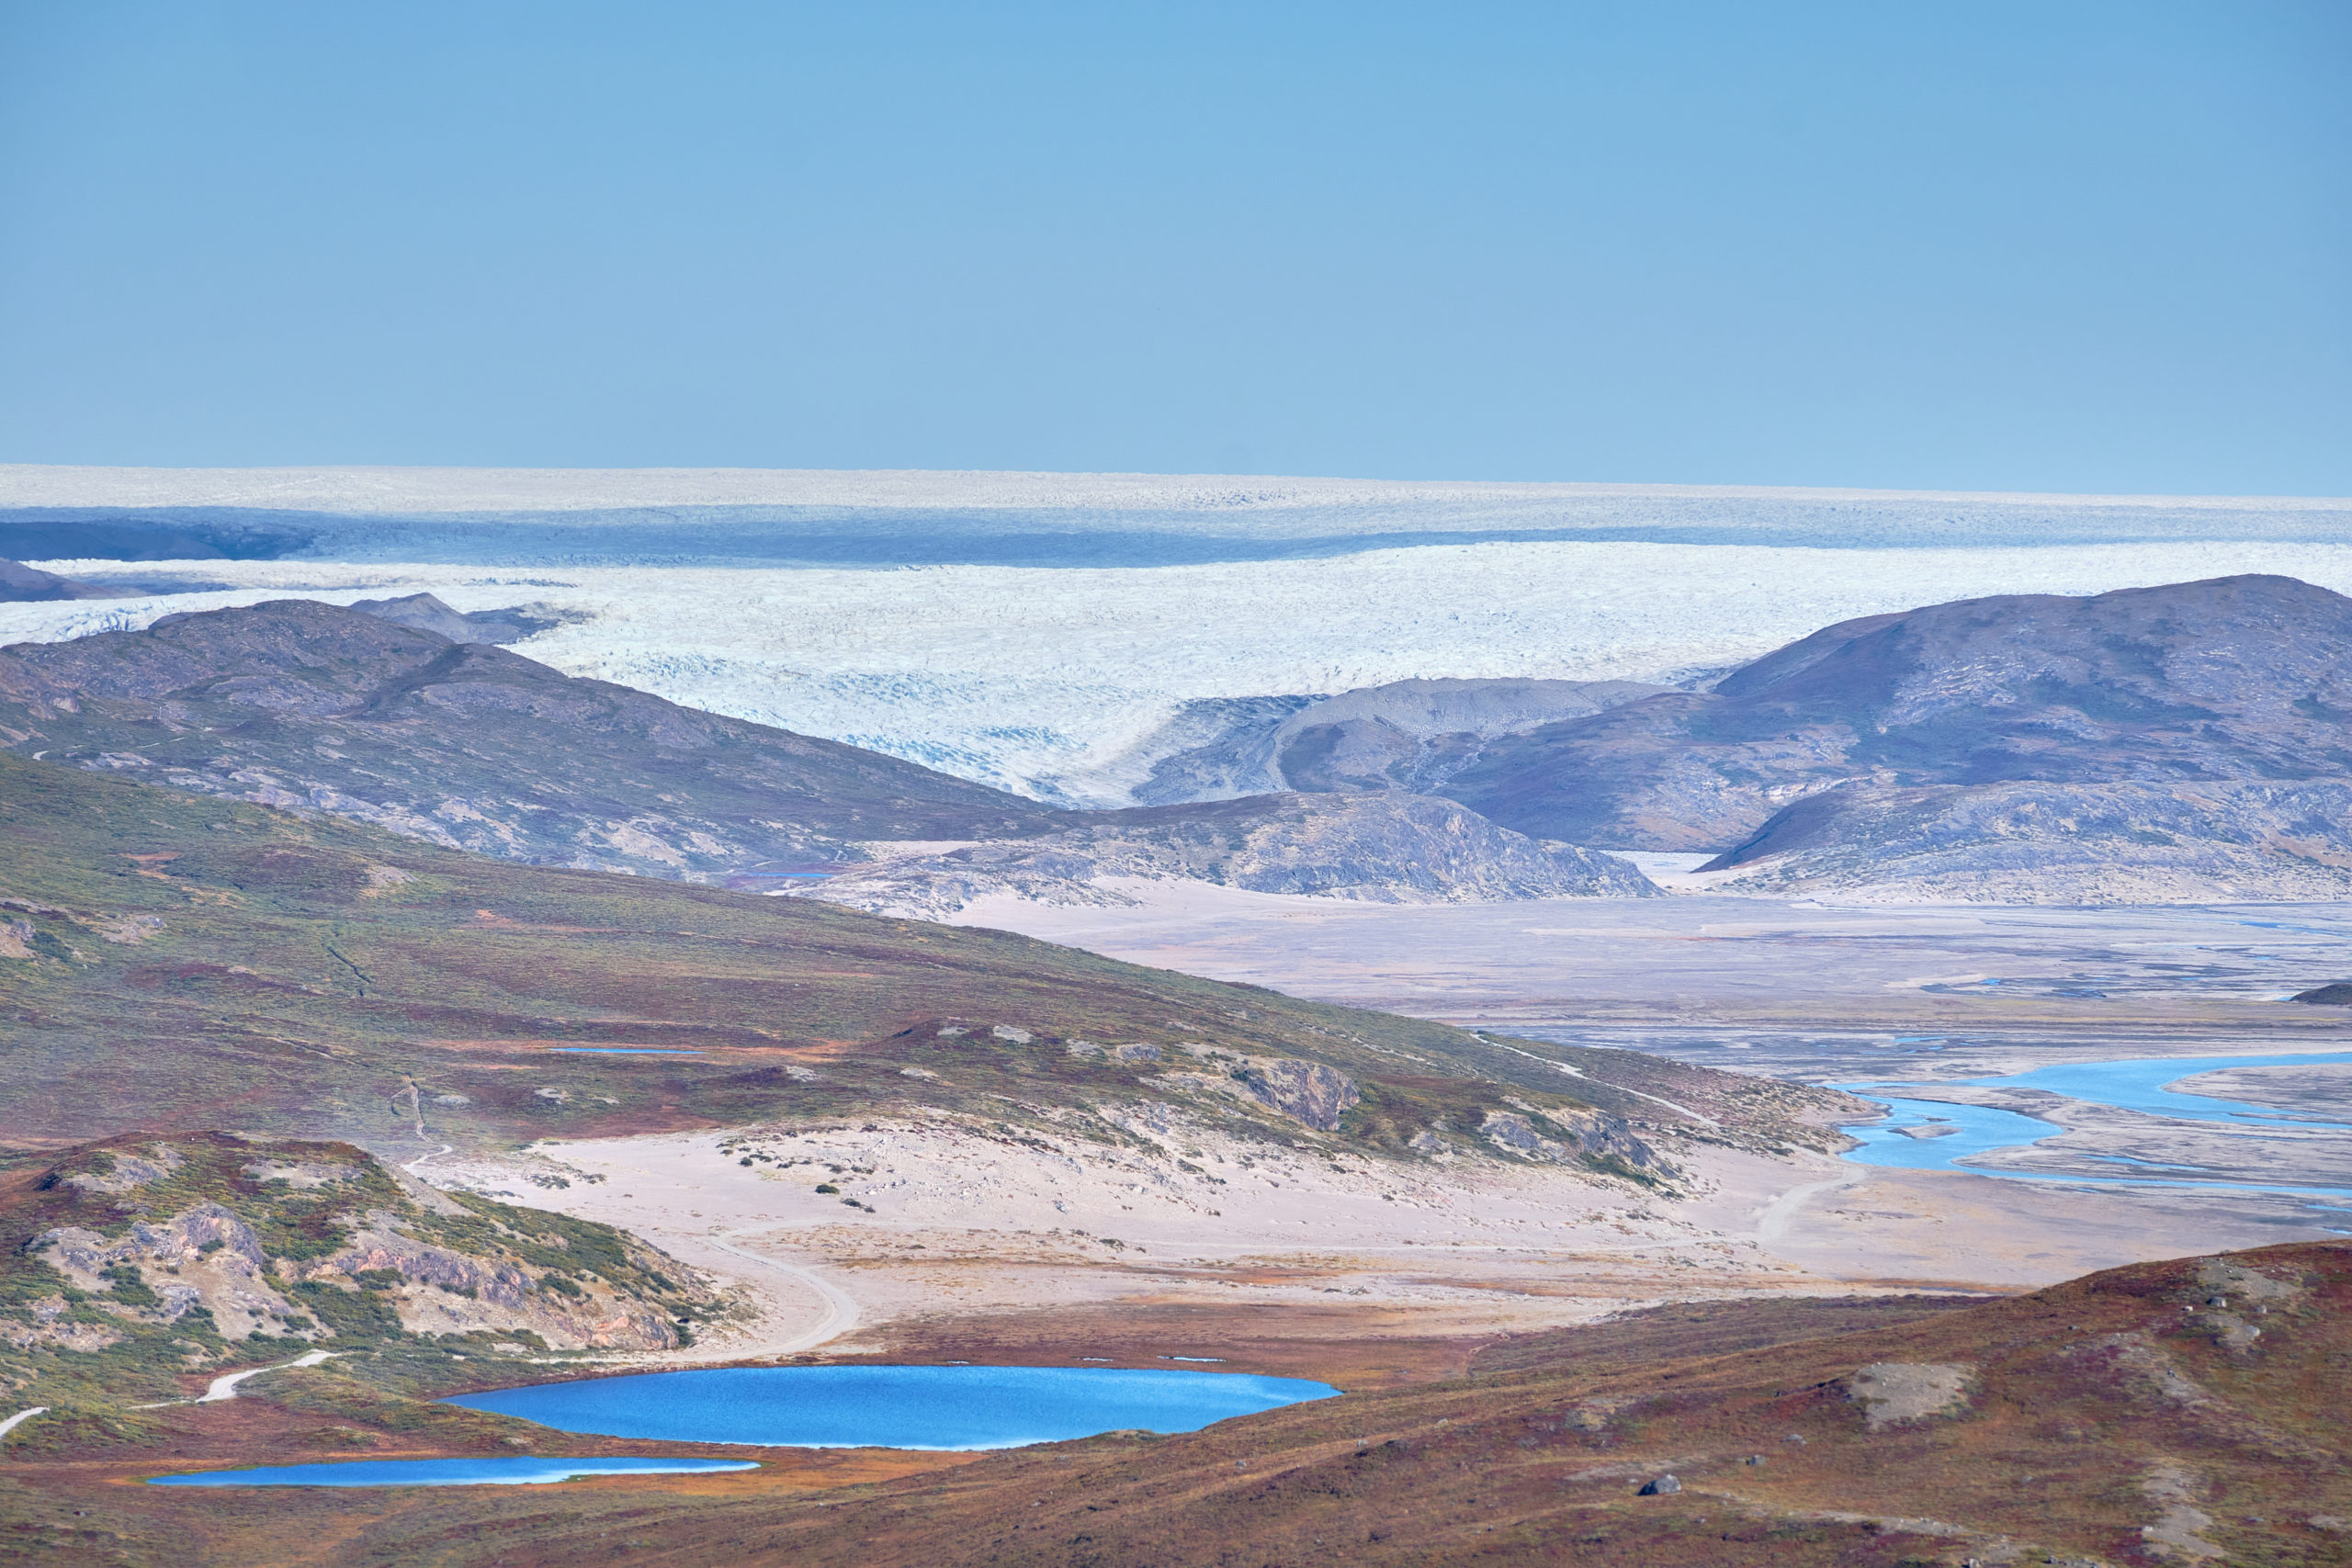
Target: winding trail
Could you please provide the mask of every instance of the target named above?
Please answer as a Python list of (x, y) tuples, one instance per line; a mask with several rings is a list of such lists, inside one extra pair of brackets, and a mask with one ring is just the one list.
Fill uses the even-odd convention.
[(236, 1386), (244, 1380), (266, 1371), (317, 1366), (342, 1352), (312, 1350), (291, 1361), (220, 1376), (211, 1381), (205, 1393), (191, 1402), (199, 1404), (227, 1401), (236, 1398)]
[(1823, 1192), (1853, 1185), (1861, 1179), (1867, 1168), (1857, 1167), (1852, 1174), (1842, 1172), (1827, 1179), (1793, 1187), (1777, 1196), (1758, 1213), (1756, 1238), (1759, 1241), (1775, 1240), (1785, 1235), (1790, 1222), (1812, 1198)]
[(237, 1398), (237, 1386), (247, 1379), (268, 1371), (317, 1366), (333, 1358), (345, 1353), (325, 1350), (312, 1350), (292, 1360), (221, 1375), (212, 1379), (203, 1394), (189, 1399), (175, 1400), (131, 1406), (135, 1409), (159, 1409), (181, 1404), (225, 1402)]
[(48, 1407), (35, 1406), (19, 1412), (4, 1419), (0, 1419), (0, 1437), (4, 1437), (17, 1427), (32, 1417), (45, 1413)]
[(440, 1147), (402, 1165), (401, 1168), (422, 1179), (417, 1168), (428, 1161), (454, 1152), (454, 1145), (444, 1144)]
[(812, 1328), (798, 1336), (765, 1348), (765, 1354), (787, 1354), (809, 1349), (853, 1331), (860, 1320), (860, 1309), (854, 1299), (808, 1267), (787, 1263), (735, 1245), (729, 1238), (770, 1232), (784, 1227), (781, 1223), (742, 1227), (705, 1236), (704, 1240), (729, 1255), (782, 1272), (815, 1292), (825, 1305), (825, 1316)]

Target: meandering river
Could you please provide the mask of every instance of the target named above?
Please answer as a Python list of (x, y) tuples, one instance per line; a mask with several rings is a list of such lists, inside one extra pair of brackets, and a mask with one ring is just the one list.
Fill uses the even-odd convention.
[[(2180, 1086), (2205, 1074), (2247, 1068), (2352, 1065), (2352, 1053), (2143, 1058), (2059, 1064), (2017, 1074), (1951, 1080), (1949, 1084), (1850, 1082), (1837, 1086), (1888, 1107), (1885, 1119), (1844, 1126), (1861, 1145), (1843, 1156), (1855, 1163), (1907, 1169), (1949, 1169), (2003, 1179), (2128, 1186), (2195, 1187), (2352, 1200), (2352, 1186), (2269, 1183), (2219, 1178), (2202, 1167), (2105, 1155), (2090, 1156), (2131, 1170), (2112, 1177), (2030, 1171), (1970, 1162), (1977, 1156), (2063, 1135), (2068, 1129), (2043, 1118), (2007, 1110), (1916, 1097), (1917, 1090), (1951, 1087), (2023, 1089), (2156, 1117), (2240, 1127), (2352, 1131), (2352, 1103), (2333, 1116), (2225, 1098)], [(1904, 1129), (1936, 1128), (1935, 1136), (1919, 1136)]]

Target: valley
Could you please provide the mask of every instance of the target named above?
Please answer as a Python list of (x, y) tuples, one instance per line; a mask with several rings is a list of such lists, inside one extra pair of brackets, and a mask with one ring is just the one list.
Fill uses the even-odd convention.
[[(123, 552), (38, 555), (0, 656), (0, 1211), (15, 1235), (0, 1270), (0, 1521), (64, 1561), (537, 1562), (607, 1551), (692, 1562), (770, 1550), (811, 1562), (1635, 1561), (1860, 1563), (2328, 1560), (2352, 1501), (2311, 1369), (2335, 1364), (2352, 1189), (2343, 793), (2352, 612), (2331, 588), (2326, 508), (2078, 510), (2071, 543), (1835, 547), (1819, 515), (1739, 502), (1779, 530), (1699, 542), (1702, 499), (1611, 496), (1584, 524), (1512, 532), (1521, 495), (1292, 497), (1234, 526), (1189, 501), (1056, 536), (1101, 564), (1036, 565), (1057, 502), (936, 518), (920, 484), (846, 567), (824, 517), (709, 502), (693, 560), (673, 520), (621, 510), (465, 517), (227, 510), (0, 516), (0, 533)], [(911, 1366), (1259, 1375), (1340, 1393), (1170, 1433), (1104, 1432), (989, 1453), (571, 1432), (443, 1400), (617, 1374)], [(318, 1494), (138, 1485), (154, 1475), (342, 1457), (531, 1468), (540, 1484)], [(552, 1479), (563, 1461), (698, 1465), (753, 1454), (757, 1469)], [(1638, 604), (1615, 588), (1689, 550), (1713, 575)], [(1960, 509), (1995, 535), (2030, 525), (2015, 498)], [(1476, 610), (1498, 570), (1552, 587)], [(1925, 582), (1994, 595), (1924, 604)]]

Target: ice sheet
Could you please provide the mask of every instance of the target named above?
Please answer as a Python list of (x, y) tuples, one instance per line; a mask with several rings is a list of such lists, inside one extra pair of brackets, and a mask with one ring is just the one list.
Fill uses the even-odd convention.
[(1091, 798), (1085, 776), (1193, 698), (1333, 691), (1414, 677), (1522, 676), (1670, 681), (1742, 661), (1838, 619), (1987, 593), (2081, 593), (2247, 571), (2280, 572), (2352, 592), (2352, 545), (2190, 542), (1981, 550), (1834, 550), (1736, 546), (1577, 543), (1435, 546), (1298, 560), (1086, 570), (952, 565), (896, 570), (632, 566), (492, 572), (463, 565), (213, 560), (130, 565), (49, 560), (44, 567), (79, 578), (236, 583), (235, 589), (119, 600), (0, 605), (0, 641), (49, 640), (147, 624), (162, 615), (299, 594), (335, 602), (429, 590), (463, 612), (540, 601), (592, 616), (517, 644), (517, 650), (566, 671), (639, 687), (687, 705), (862, 745), (1024, 793)]

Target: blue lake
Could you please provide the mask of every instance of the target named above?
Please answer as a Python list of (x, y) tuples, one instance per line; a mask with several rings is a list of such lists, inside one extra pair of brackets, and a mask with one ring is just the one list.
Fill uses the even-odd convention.
[[(1891, 1095), (1885, 1090), (1929, 1087), (1864, 1082), (1837, 1086), (1889, 1107), (1885, 1120), (1841, 1127), (1862, 1145), (1842, 1156), (1855, 1163), (1907, 1169), (1954, 1169), (2004, 1179), (2135, 1187), (2184, 1186), (2340, 1198), (2352, 1189), (2317, 1185), (2268, 1184), (2212, 1178), (2198, 1167), (2118, 1156), (2095, 1156), (2141, 1174), (2103, 1177), (2031, 1172), (1959, 1163), (1972, 1156), (2061, 1135), (2066, 1129), (2041, 1118), (1992, 1108)], [(2352, 1105), (2343, 1118), (2330, 1118), (2183, 1090), (2173, 1086), (2200, 1074), (2244, 1067), (2352, 1065), (2352, 1053), (2127, 1059), (2057, 1065), (2018, 1074), (1951, 1080), (1958, 1085), (2038, 1089), (2075, 1100), (2178, 1120), (2252, 1126), (2352, 1128)], [(1939, 1122), (1954, 1131), (1924, 1140), (1904, 1135), (1895, 1129)]]
[(759, 1468), (756, 1461), (684, 1458), (548, 1458), (533, 1456), (497, 1456), (493, 1457), (395, 1461), (352, 1461), (169, 1475), (152, 1478), (152, 1485), (211, 1487), (294, 1485), (348, 1487), (409, 1485), (533, 1484), (595, 1475), (731, 1472)]
[(447, 1403), (525, 1419), (566, 1431), (648, 1439), (803, 1446), (976, 1450), (1071, 1439), (1115, 1430), (1192, 1431), (1227, 1418), (1336, 1395), (1340, 1391), (1321, 1382), (1248, 1374), (1101, 1368), (864, 1365), (695, 1370), (537, 1385), (458, 1396)]

